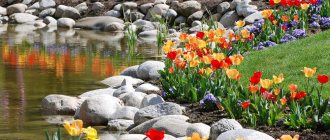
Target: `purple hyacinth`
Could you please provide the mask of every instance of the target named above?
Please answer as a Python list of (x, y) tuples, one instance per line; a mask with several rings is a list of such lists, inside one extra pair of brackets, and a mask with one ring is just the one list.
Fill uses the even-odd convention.
[(315, 21), (317, 21), (320, 17), (320, 15), (314, 14), (313, 14), (310, 19), (312, 22)]
[(291, 25), (294, 27), (299, 25), (299, 22), (297, 21), (293, 21), (292, 20)]
[(292, 41), (295, 41), (297, 39), (295, 37), (289, 34), (285, 34), (284, 36), (280, 41), (280, 43), (288, 43)]
[(204, 99), (200, 100), (200, 105), (202, 105), (202, 106), (206, 104), (207, 103), (216, 103), (217, 101), (217, 99), (212, 93), (208, 92), (207, 93), (203, 98)]
[(302, 38), (306, 36), (306, 34), (304, 30), (300, 29), (297, 29), (293, 30), (291, 34), (293, 34), (291, 35), (297, 38)]
[(261, 45), (260, 45), (256, 47), (253, 47), (253, 50), (261, 50), (265, 49), (265, 47)]
[(256, 35), (257, 35), (262, 31), (255, 26), (253, 24), (251, 27), (247, 28), (250, 32)]
[(314, 21), (315, 22), (312, 22), (309, 26), (312, 28), (320, 28), (320, 24), (318, 22)]
[(261, 19), (253, 23), (254, 26), (260, 30), (261, 30), (264, 23), (264, 19)]
[(324, 29), (329, 28), (330, 28), (330, 17), (321, 17), (319, 21), (320, 27)]
[(259, 46), (270, 47), (278, 45), (274, 42), (267, 40), (268, 41), (261, 42), (260, 41)]

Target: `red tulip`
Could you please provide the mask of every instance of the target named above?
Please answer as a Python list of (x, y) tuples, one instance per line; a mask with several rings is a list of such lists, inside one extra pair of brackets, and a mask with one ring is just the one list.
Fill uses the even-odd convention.
[(149, 137), (150, 140), (163, 140), (164, 138), (164, 136), (165, 132), (163, 131), (159, 131), (152, 128), (147, 132), (144, 134), (148, 137)]
[(261, 79), (262, 73), (258, 71), (256, 72), (255, 72), (253, 76), (251, 76), (249, 80), (251, 84), (255, 85), (259, 83), (260, 81), (260, 77)]
[(212, 68), (215, 69), (219, 69), (221, 66), (220, 62), (217, 60), (212, 60), (211, 63)]
[(205, 33), (203, 32), (197, 32), (196, 35), (197, 38), (202, 39), (204, 38)]
[(287, 0), (281, 0), (280, 4), (282, 4), (280, 5), (284, 7), (287, 6)]
[(232, 62), (230, 58), (228, 56), (225, 60), (225, 61), (229, 66), (232, 65)]
[(298, 100), (303, 98), (308, 95), (303, 91), (299, 92), (297, 92), (294, 98), (296, 100)]
[(294, 3), (297, 7), (300, 7), (301, 3), (301, 1), (299, 0), (295, 0)]
[(174, 60), (176, 58), (177, 54), (177, 52), (176, 51), (172, 51), (168, 53), (167, 56), (170, 60)]
[(262, 93), (263, 97), (268, 100), (271, 101), (276, 101), (276, 96), (271, 93), (273, 92), (271, 92), (266, 91)]
[(325, 84), (329, 81), (329, 77), (326, 75), (318, 75), (318, 78), (317, 76), (319, 83), (324, 84)]
[(275, 5), (274, 0), (269, 0), (269, 2), (270, 6), (274, 7)]
[(241, 104), (241, 107), (245, 109), (249, 107), (250, 106), (250, 102), (248, 101), (244, 102)]
[(261, 94), (267, 91), (266, 89), (261, 87), (260, 90), (260, 92)]
[(318, 0), (309, 0), (310, 4), (315, 5), (318, 3)]

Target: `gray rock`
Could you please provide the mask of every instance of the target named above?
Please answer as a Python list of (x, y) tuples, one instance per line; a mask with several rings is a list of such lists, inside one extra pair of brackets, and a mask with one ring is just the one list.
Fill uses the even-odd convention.
[(100, 139), (101, 140), (117, 140), (117, 138), (115, 134), (113, 134), (109, 133), (111, 134), (105, 133), (101, 134), (98, 134)]
[(44, 20), (37, 20), (33, 22), (31, 24), (33, 23), (34, 26), (38, 28), (42, 28), (46, 26), (46, 24), (42, 21)]
[(3, 7), (0, 6), (0, 15), (5, 16), (7, 15), (7, 9)]
[(129, 120), (133, 120), (136, 113), (139, 109), (135, 107), (129, 106), (124, 106), (124, 107), (116, 111), (110, 118), (110, 120), (121, 119)]
[(119, 139), (120, 140), (144, 140), (145, 137), (146, 139), (146, 136), (142, 134), (123, 134), (125, 135), (121, 135)]
[(194, 13), (188, 17), (187, 23), (190, 24), (194, 21), (197, 20), (201, 20), (203, 17), (203, 11), (198, 11)]
[(116, 89), (110, 88), (103, 88), (105, 89), (100, 89), (89, 91), (84, 93), (77, 97), (84, 98), (89, 98), (94, 96), (103, 95), (108, 95), (112, 96), (114, 92)]
[(145, 107), (141, 109), (135, 114), (134, 121), (135, 124), (140, 124), (153, 118), (154, 118), (166, 115), (182, 115), (183, 111), (183, 110), (180, 105), (173, 103), (169, 102), (165, 102), (165, 103), (158, 104)]
[(69, 96), (52, 94), (47, 96), (43, 99), (41, 104), (42, 108), (42, 112), (47, 115), (73, 115), (79, 107), (81, 105), (81, 101), (83, 101), (75, 97), (71, 97)]
[(104, 79), (106, 80), (101, 81), (101, 83), (105, 84), (111, 87), (117, 87), (121, 85), (121, 84), (124, 80), (125, 79), (129, 81), (131, 81), (129, 82), (133, 84), (131, 85), (135, 85), (142, 84), (144, 81), (140, 79), (134, 78), (128, 76), (118, 75), (119, 76), (114, 76)]
[(116, 31), (123, 31), (125, 26), (124, 24), (116, 22), (111, 22), (113, 23), (109, 23), (108, 26), (107, 24), (104, 30), (105, 31), (113, 32)]
[(133, 120), (117, 119), (115, 120), (110, 120), (108, 123), (107, 127), (109, 131), (125, 131), (129, 128), (133, 126), (134, 124)]
[(142, 101), (140, 107), (143, 108), (151, 105), (155, 105), (158, 104), (163, 103), (165, 102), (163, 98), (160, 96), (156, 94), (150, 94), (146, 96), (145, 96)]
[(155, 27), (152, 22), (146, 20), (142, 20), (140, 19), (138, 20), (132, 23), (137, 26), (137, 33), (142, 33), (140, 32), (155, 30)]
[(63, 5), (59, 5), (58, 7), (57, 5), (56, 11), (54, 16), (56, 17), (54, 18), (62, 18), (63, 16), (63, 14), (68, 7), (68, 6)]
[(75, 21), (73, 19), (67, 18), (61, 18), (57, 20), (57, 25), (58, 27), (71, 28), (75, 25)]
[(106, 11), (105, 16), (110, 16), (114, 17), (119, 18), (122, 16), (120, 12), (115, 10), (111, 10), (107, 12)]
[(30, 10), (26, 10), (25, 13), (30, 14), (35, 16), (39, 16), (40, 11), (36, 9), (28, 9)]
[(149, 130), (154, 124), (160, 120), (167, 118), (172, 118), (184, 121), (187, 121), (189, 118), (186, 116), (182, 115), (165, 115), (167, 116), (163, 116), (152, 119), (145, 122), (135, 127), (130, 130), (129, 131), (130, 134), (143, 134)]
[(173, 135), (171, 136), (177, 137), (181, 137), (186, 136), (186, 133), (187, 129), (190, 125), (191, 124), (187, 122), (182, 120), (170, 118), (165, 118), (156, 122), (152, 127), (153, 128), (157, 130), (164, 130), (166, 134)]
[(215, 21), (219, 21), (222, 15), (223, 14), (217, 13), (216, 13), (212, 15), (213, 20)]
[(239, 2), (236, 8), (236, 11), (239, 16), (243, 16), (246, 17), (256, 12), (257, 12), (257, 6), (253, 5), (250, 5), (245, 2), (241, 2), (240, 4)]
[(128, 18), (129, 21), (133, 22), (139, 19), (143, 19), (145, 15), (140, 12), (136, 11), (132, 11), (134, 12), (130, 12), (125, 14), (126, 16), (124, 17)]
[(154, 3), (147, 3), (145, 4), (141, 4), (143, 5), (139, 6), (140, 11), (144, 14), (147, 14), (150, 8), (151, 9), (154, 5)]
[(155, 5), (160, 4), (166, 4), (166, 1), (168, 0), (155, 0), (154, 3)]
[(73, 116), (63, 115), (50, 115), (48, 116), (44, 116), (46, 117), (45, 121), (48, 123), (55, 125), (63, 125), (64, 121), (73, 121), (74, 119), (74, 117)]
[(160, 91), (159, 87), (156, 86), (149, 83), (144, 83), (146, 84), (143, 84), (137, 87), (136, 90), (137, 91), (147, 93), (159, 93)]
[(123, 107), (122, 103), (119, 99), (112, 96), (106, 95), (101, 95), (97, 96), (94, 96), (90, 98), (87, 98), (82, 104), (80, 108), (76, 113), (75, 118), (77, 118), (83, 120), (84, 124), (89, 125), (107, 125), (108, 121), (115, 112)]
[[(3, 25), (4, 24), (8, 22), (9, 21), (9, 17), (7, 16), (4, 16), (0, 17), (0, 23), (1, 21)], [(4, 25), (0, 27), (0, 32), (8, 31), (7, 30), (7, 26), (9, 25)]]
[(204, 30), (208, 30), (209, 28), (209, 26), (205, 24), (201, 24), (203, 25), (198, 25), (193, 27), (188, 30), (190, 32), (188, 33), (193, 33)]
[(79, 19), (81, 16), (79, 12), (76, 8), (71, 7), (67, 6), (69, 7), (66, 7), (62, 15), (62, 17), (65, 17), (73, 19)]
[(104, 9), (102, 8), (106, 7), (100, 2), (96, 2), (92, 4), (92, 6), (91, 10), (95, 12), (99, 12), (100, 11)]
[(226, 26), (226, 28), (235, 26), (235, 22), (239, 20), (239, 17), (235, 11), (230, 11), (226, 13), (225, 13), (220, 20), (220, 22), (225, 28)]
[(135, 88), (134, 90), (132, 83), (131, 84), (131, 80), (129, 80), (124, 77), (116, 77), (114, 78), (110, 77), (112, 78), (111, 81), (117, 81), (117, 80), (121, 81), (120, 88), (118, 88), (118, 89), (114, 91), (113, 95), (114, 97), (118, 97), (123, 94), (127, 93), (131, 93), (134, 92)]
[(194, 123), (190, 125), (189, 124), (189, 128), (188, 126), (186, 133), (186, 136), (191, 136), (194, 132), (199, 134), (202, 138), (207, 137), (205, 138), (209, 138), (210, 133), (210, 129), (211, 127), (203, 123)]
[(24, 13), (17, 13), (10, 15), (10, 17), (9, 18), (11, 23), (17, 23), (21, 24), (30, 22), (34, 22), (38, 17), (35, 16), (30, 14)]
[(124, 102), (126, 106), (130, 106), (140, 108), (140, 106), (144, 97), (146, 96), (146, 94), (141, 92), (135, 92), (133, 93), (128, 93), (124, 95), (122, 96), (124, 97), (120, 97)]
[[(148, 30), (146, 31), (140, 32), (138, 35), (138, 37), (142, 39), (143, 40), (150, 40), (155, 41), (156, 39), (157, 34), (157, 30)], [(137, 76), (140, 78), (141, 78), (139, 75)], [(149, 74), (148, 77), (149, 79)]]
[(224, 2), (220, 3), (217, 7), (217, 13), (221, 14), (222, 15), (229, 11), (230, 9), (230, 3), (228, 2)]
[(232, 10), (236, 10), (236, 8), (239, 3), (241, 3), (242, 0), (233, 0), (230, 4), (230, 9)]
[(14, 4), (7, 7), (7, 15), (9, 16), (15, 13), (24, 13), (27, 8), (28, 7), (24, 4), (20, 3), (16, 4)]
[(149, 10), (147, 16), (146, 14), (146, 19), (150, 20), (154, 20), (158, 17), (162, 17), (160, 16), (167, 14), (165, 13), (169, 10), (169, 6), (165, 4), (158, 4), (156, 5)]
[(202, 8), (200, 3), (196, 1), (184, 1), (186, 2), (178, 3), (172, 3), (173, 5), (172, 4), (173, 9), (179, 13), (179, 14), (184, 16), (187, 17), (196, 12), (201, 10), (201, 8)]
[(211, 125), (210, 135), (210, 139), (213, 140), (214, 140), (221, 134), (227, 131), (232, 130), (243, 129), (243, 128), (239, 122), (238, 122), (234, 119), (222, 119), (217, 122)]
[(171, 22), (175, 20), (177, 16), (178, 15), (176, 11), (172, 9), (168, 9), (168, 11), (166, 11), (166, 13), (162, 16), (164, 17), (168, 20), (167, 21)]
[(31, 4), (32, 0), (23, 0), (22, 3), (26, 5), (27, 5)]
[(274, 138), (266, 134), (255, 130), (247, 129), (240, 129), (238, 130), (233, 130), (227, 131), (221, 134), (217, 139), (218, 140), (232, 140), (238, 138), (243, 138), (245, 140), (275, 140)]
[(44, 18), (43, 22), (49, 26), (57, 26), (57, 20), (50, 16), (48, 16)]
[(122, 4), (120, 12), (121, 11), (126, 11), (127, 10), (136, 11), (138, 6), (137, 3), (133, 2), (126, 2), (122, 3)]
[(137, 78), (137, 70), (139, 66), (140, 65), (136, 65), (134, 66), (129, 67), (125, 69), (124, 69), (120, 75), (129, 76), (135, 78)]
[(108, 24), (113, 22), (124, 23), (124, 21), (120, 19), (114, 17), (106, 16), (98, 16), (94, 17), (89, 17), (83, 18), (77, 21), (75, 27), (80, 28), (89, 29), (104, 30), (105, 28)]
[(43, 10), (49, 8), (55, 7), (56, 4), (54, 0), (41, 0), (39, 1), (40, 9)]
[(187, 21), (186, 17), (182, 16), (178, 16), (174, 21), (175, 26), (176, 25), (180, 25), (182, 23), (186, 23), (186, 19)]
[(44, 10), (43, 10), (39, 13), (39, 17), (42, 18), (44, 18), (48, 16), (53, 16), (55, 13), (57, 11), (53, 8), (49, 8)]
[(79, 11), (80, 14), (84, 14), (87, 13), (88, 9), (87, 3), (85, 2), (83, 2), (74, 7), (75, 8)]
[(39, 9), (40, 7), (40, 6), (39, 2), (35, 2), (34, 4), (27, 8), (30, 9)]
[(120, 11), (121, 11), (122, 4), (118, 4), (114, 6), (113, 10)]
[(193, 27), (197, 26), (201, 26), (202, 24), (202, 22), (198, 20), (196, 20), (192, 22), (191, 26)]
[(244, 17), (244, 22), (245, 20), (247, 24), (251, 24), (255, 22), (256, 21), (261, 20), (259, 19), (263, 19), (263, 17), (261, 13), (262, 12), (256, 12), (250, 15), (245, 18)]
[[(143, 63), (139, 66), (139, 67), (137, 71), (137, 74), (139, 78), (147, 80), (151, 78), (150, 77), (149, 73), (152, 72), (152, 68), (154, 72), (156, 70), (160, 70), (164, 69), (165, 65), (163, 62), (157, 61), (147, 61)], [(141, 34), (140, 32), (139, 36), (140, 38), (140, 34)]]

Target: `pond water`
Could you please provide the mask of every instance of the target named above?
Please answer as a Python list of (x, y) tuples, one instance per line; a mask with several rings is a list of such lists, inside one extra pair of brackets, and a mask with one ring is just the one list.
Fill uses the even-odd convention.
[(113, 75), (117, 75), (126, 67), (138, 64), (146, 60), (153, 59), (159, 59), (158, 55), (159, 49), (155, 47), (154, 42), (139, 42), (135, 48), (128, 48), (123, 33), (108, 33), (96, 31), (57, 29), (48, 28), (44, 29), (36, 29), (35, 27), (27, 25), (0, 25), (0, 139), (41, 140), (45, 139), (44, 133), (47, 128), (57, 128), (47, 122), (53, 119), (52, 117), (42, 116), (40, 109), (42, 98), (50, 94), (62, 94), (75, 96), (90, 90), (106, 87), (98, 82), (105, 78)]

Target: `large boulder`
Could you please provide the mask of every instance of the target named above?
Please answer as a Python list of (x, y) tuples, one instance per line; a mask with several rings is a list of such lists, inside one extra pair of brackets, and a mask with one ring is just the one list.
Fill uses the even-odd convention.
[(247, 129), (241, 129), (237, 130), (233, 130), (227, 131), (221, 134), (216, 140), (233, 140), (239, 138), (241, 138), (245, 140), (275, 140), (274, 138), (266, 134), (255, 130)]
[(203, 17), (203, 11), (198, 11), (189, 16), (187, 20), (188, 24), (192, 24), (193, 21), (197, 20), (201, 20)]
[(56, 11), (54, 16), (56, 17), (54, 18), (62, 18), (62, 16), (64, 12), (67, 8), (69, 6), (64, 5), (60, 5), (56, 7)]
[(87, 3), (85, 2), (83, 2), (74, 7), (75, 8), (79, 11), (80, 14), (84, 14), (87, 13), (88, 9)]
[(201, 137), (205, 138), (203, 137), (209, 138), (210, 132), (210, 126), (207, 125), (203, 123), (194, 123), (190, 125), (189, 124), (189, 128), (188, 126), (186, 133), (186, 136), (191, 136), (193, 132), (194, 133), (198, 133)]
[(202, 6), (201, 5), (198, 1), (187, 1), (180, 3), (176, 2), (172, 2), (172, 5), (171, 5), (175, 11), (176, 11), (181, 15), (186, 16), (184, 17), (188, 17), (192, 14), (200, 10), (201, 10)]
[(141, 85), (136, 88), (136, 91), (147, 93), (160, 93), (160, 88), (157, 86), (153, 85), (149, 83), (145, 83)]
[(134, 66), (133, 66), (126, 68), (122, 71), (120, 75), (129, 76), (135, 78), (137, 78), (137, 70), (139, 66), (140, 65), (136, 65)]
[(107, 125), (108, 130), (111, 131), (125, 131), (129, 128), (133, 126), (134, 124), (133, 120), (117, 119), (113, 120), (110, 120)]
[(118, 31), (123, 31), (125, 26), (124, 24), (116, 22), (111, 22), (113, 23), (109, 23), (108, 26), (107, 24), (104, 30), (105, 31), (113, 32)]
[(146, 19), (151, 20), (155, 19), (153, 18), (157, 16), (159, 16), (157, 17), (164, 15), (165, 15), (165, 13), (169, 10), (169, 6), (165, 4), (158, 4), (156, 5), (149, 10), (147, 15), (146, 18)]
[(80, 95), (79, 97), (83, 98), (87, 98), (100, 95), (108, 95), (112, 96), (114, 92), (116, 89), (110, 88), (105, 88), (103, 89), (98, 89), (86, 92)]
[(259, 20), (262, 19), (263, 19), (263, 17), (261, 13), (262, 12), (256, 12), (244, 18), (244, 21), (246, 21), (246, 23), (250, 24), (254, 23), (254, 22)]
[(143, 5), (139, 6), (140, 11), (144, 14), (147, 14), (150, 8), (151, 9), (154, 5), (154, 3), (144, 3), (146, 4), (141, 4)]
[(65, 17), (75, 19), (79, 19), (81, 17), (80, 12), (75, 8), (71, 7), (67, 6), (69, 7), (66, 7), (62, 15), (62, 17)]
[(183, 120), (170, 118), (165, 118), (156, 122), (152, 127), (153, 128), (158, 130), (162, 130), (166, 132), (164, 133), (171, 135), (175, 137), (181, 137), (186, 136), (186, 133), (187, 129), (191, 124)]
[(113, 22), (124, 23), (124, 21), (120, 19), (115, 17), (105, 16), (98, 16), (94, 17), (89, 17), (83, 18), (77, 21), (76, 25), (74, 26), (78, 28), (89, 29), (104, 30), (105, 28), (108, 24)]
[(126, 106), (131, 106), (135, 107), (140, 108), (140, 106), (144, 97), (146, 96), (146, 94), (141, 92), (134, 92), (132, 93), (128, 93), (119, 98), (123, 100)]
[(111, 10), (107, 12), (103, 15), (107, 16), (111, 16), (113, 17), (120, 18), (122, 16), (121, 13), (121, 12), (115, 10)]
[(143, 134), (149, 130), (154, 124), (160, 120), (168, 118), (178, 119), (183, 121), (187, 121), (189, 118), (187, 116), (181, 115), (165, 115), (167, 116), (163, 116), (155, 118), (154, 118), (143, 123), (136, 126), (130, 130), (129, 131), (130, 134)]
[(124, 80), (125, 79), (129, 81), (131, 81), (129, 82), (133, 84), (131, 85), (135, 85), (142, 84), (144, 81), (140, 79), (134, 78), (133, 78), (129, 76), (117, 75), (119, 76), (113, 76), (105, 79), (100, 82), (107, 85), (110, 87), (119, 87)]
[(75, 114), (75, 113), (81, 104), (82, 102), (82, 100), (75, 97), (71, 97), (69, 96), (52, 94), (47, 96), (43, 99), (41, 104), (42, 108), (42, 112), (47, 115), (71, 115)]
[(154, 30), (156, 29), (152, 22), (146, 20), (138, 19), (140, 20), (135, 20), (137, 21), (133, 22), (134, 23), (132, 24), (137, 26), (137, 33), (141, 33), (141, 32)]
[(7, 7), (7, 15), (11, 15), (15, 13), (24, 13), (27, 8), (27, 6), (26, 5), (21, 3), (16, 3), (18, 4), (14, 4)]
[(131, 93), (135, 91), (135, 90), (131, 82), (131, 80), (125, 79), (123, 79), (121, 83), (119, 88), (114, 91), (113, 95), (114, 97), (118, 97), (122, 95), (127, 93)]
[(120, 11), (125, 11), (129, 10), (132, 11), (136, 11), (138, 7), (137, 3), (133, 2), (126, 2), (122, 3)]
[(226, 12), (230, 10), (230, 3), (228, 2), (224, 2), (220, 3), (217, 7), (217, 13), (219, 13), (221, 15), (225, 14)]
[(249, 5), (248, 2), (242, 1), (244, 2), (238, 3), (238, 4), (236, 8), (236, 11), (239, 16), (243, 16), (246, 17), (256, 12), (258, 12), (257, 8), (258, 10), (257, 6), (253, 5)]
[(243, 128), (239, 122), (238, 122), (234, 119), (222, 119), (217, 122), (211, 125), (210, 136), (210, 140), (215, 140), (220, 134), (230, 130), (244, 129)]
[(53, 16), (55, 14), (56, 10), (53, 8), (47, 8), (49, 9), (45, 9), (40, 12), (39, 15), (40, 18), (44, 18), (48, 16)]
[(91, 10), (96, 13), (98, 13), (103, 10), (105, 6), (100, 2), (96, 2), (92, 4)]
[(133, 120), (136, 113), (139, 109), (135, 107), (127, 106), (126, 106), (122, 108), (117, 110), (110, 118), (110, 120), (121, 119), (129, 120)]
[(37, 19), (39, 18), (35, 16), (27, 13), (17, 13), (10, 15), (10, 17), (9, 18), (11, 23), (20, 23), (18, 24), (29, 23), (33, 22)]
[(7, 14), (7, 9), (3, 7), (0, 6), (0, 16), (3, 15), (1, 16), (6, 16)]
[(233, 27), (235, 26), (235, 22), (239, 20), (239, 17), (235, 11), (230, 11), (226, 13), (225, 13), (220, 20), (220, 22), (223, 26), (227, 28), (229, 27)]
[(182, 115), (183, 111), (183, 109), (180, 105), (173, 103), (169, 102), (165, 102), (165, 103), (158, 104), (145, 107), (141, 109), (135, 114), (134, 119), (134, 123), (136, 124), (140, 124), (153, 118), (155, 118), (166, 115)]
[[(159, 70), (163, 70), (165, 66), (166, 65), (162, 62), (158, 61), (147, 61), (143, 63), (142, 63), (139, 67), (137, 71), (137, 74), (139, 78), (146, 80), (151, 79), (150, 74), (150, 73), (157, 72), (157, 74)], [(141, 32), (139, 35), (140, 36)]]
[(98, 95), (100, 96), (96, 96), (89, 98), (87, 98), (82, 104), (79, 110), (80, 111), (76, 111), (75, 118), (81, 119), (86, 125), (107, 125), (108, 121), (112, 116), (115, 112), (123, 107), (123, 105), (122, 101), (115, 97), (107, 95)]
[(74, 24), (75, 26), (75, 21), (73, 19), (69, 18), (61, 18), (57, 20), (57, 25), (58, 27), (69, 28), (73, 28)]
[(40, 5), (39, 2), (35, 2), (35, 3), (31, 5), (31, 6), (27, 8), (28, 10), (31, 9), (36, 9), (36, 10), (40, 9)]
[(48, 8), (52, 8), (56, 6), (56, 4), (54, 0), (41, 0), (39, 1), (40, 9), (43, 10)]
[(45, 17), (43, 21), (46, 25), (50, 27), (51, 26), (57, 26), (57, 20), (50, 16), (46, 16), (48, 17)]
[(156, 94), (150, 94), (146, 96), (145, 96), (142, 101), (140, 107), (143, 108), (151, 105), (155, 105), (158, 104), (163, 103), (165, 102), (163, 98), (160, 96)]

